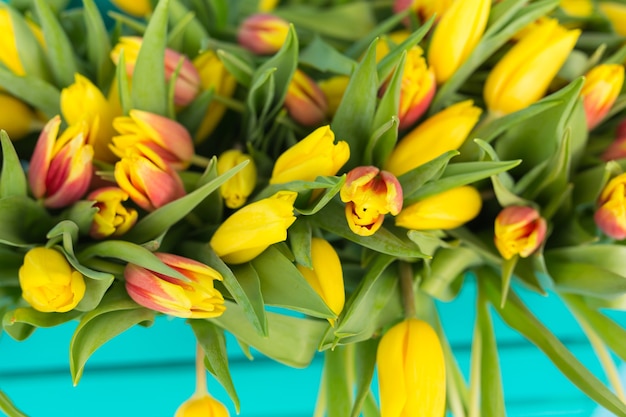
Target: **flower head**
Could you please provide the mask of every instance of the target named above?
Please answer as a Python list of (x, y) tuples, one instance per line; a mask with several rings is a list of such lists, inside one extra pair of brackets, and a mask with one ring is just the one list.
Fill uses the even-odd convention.
[(609, 181), (602, 191), (598, 200), (598, 207), (595, 212), (594, 219), (597, 226), (608, 236), (617, 240), (621, 240), (626, 238), (626, 174), (620, 174)]
[(325, 95), (316, 83), (307, 75), (302, 71), (297, 68), (288, 86), (284, 104), (288, 113), (295, 121), (305, 126), (316, 126), (323, 122), (327, 111), (327, 105)]
[[(393, 4), (393, 9), (394, 13), (398, 13), (402, 12), (408, 8), (410, 8), (417, 14), (421, 21), (425, 21), (434, 15), (439, 19), (455, 0), (395, 0)], [(409, 19), (405, 19), (405, 24), (409, 23)]]
[(141, 17), (149, 15), (152, 11), (152, 5), (150, 0), (110, 0), (113, 4), (121, 10), (126, 13), (137, 17)]
[[(16, 37), (16, 33), (10, 13), (7, 7), (0, 7), (0, 63), (4, 64), (10, 71), (17, 75), (21, 76), (25, 75), (25, 71), (20, 53), (24, 54), (29, 53), (35, 53), (35, 51), (28, 51), (22, 50), (18, 52)], [(40, 27), (35, 24), (30, 20), (26, 20), (29, 28), (38, 41), (40, 45), (44, 46), (44, 39)]]
[(137, 222), (138, 214), (136, 210), (124, 206), (123, 202), (127, 201), (129, 197), (128, 193), (117, 187), (104, 187), (93, 191), (87, 196), (87, 200), (94, 201), (94, 206), (98, 211), (95, 213), (89, 235), (95, 239), (102, 239), (108, 237), (116, 237), (121, 236), (127, 232)]
[(512, 259), (516, 254), (524, 258), (529, 256), (536, 251), (543, 242), (545, 238), (547, 227), (545, 219), (541, 217), (538, 211), (532, 207), (524, 206), (508, 206), (499, 213), (495, 220), (494, 240), (496, 247), (504, 259)]
[(601, 11), (611, 24), (615, 33), (621, 36), (626, 36), (626, 5), (613, 1), (602, 1), (597, 4)]
[(256, 184), (257, 176), (256, 166), (253, 159), (248, 155), (236, 149), (232, 149), (224, 152), (218, 157), (217, 166), (218, 175), (220, 175), (243, 162), (248, 160), (248, 164), (239, 171), (224, 183), (220, 186), (220, 191), (227, 207), (232, 208), (238, 208), (244, 205), (248, 197), (252, 192)]
[(6, 130), (9, 137), (13, 140), (18, 140), (22, 138), (39, 127), (40, 122), (34, 110), (21, 100), (9, 94), (0, 92), (0, 118), (0, 128)]
[(350, 81), (350, 77), (343, 75), (337, 75), (326, 79), (319, 81), (318, 85), (323, 94), (324, 94), (327, 105), (327, 115), (331, 116), (335, 114), (337, 110)]
[(269, 55), (275, 53), (280, 49), (288, 35), (289, 27), (289, 23), (279, 17), (264, 13), (258, 13), (250, 16), (243, 21), (238, 29), (237, 38), (239, 44), (245, 48), (259, 55)]
[(624, 66), (620, 64), (602, 64), (593, 68), (587, 73), (585, 82), (581, 91), (581, 95), (586, 116), (588, 129), (590, 130), (596, 127), (604, 118), (608, 113), (620, 92), (624, 81)]
[(224, 405), (207, 393), (195, 394), (181, 405), (177, 409), (174, 417), (229, 417), (228, 411)]

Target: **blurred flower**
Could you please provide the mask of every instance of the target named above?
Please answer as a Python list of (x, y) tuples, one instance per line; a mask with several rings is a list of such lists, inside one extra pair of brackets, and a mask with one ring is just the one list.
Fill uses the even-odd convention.
[(397, 176), (401, 175), (433, 159), (450, 150), (456, 150), (462, 145), (477, 122), (482, 111), (479, 107), (474, 106), (472, 100), (467, 100), (455, 104), (441, 111), (422, 122), (399, 141), (386, 162), (385, 169)]
[(380, 62), (390, 51), (403, 42), (411, 35), (410, 31), (404, 29), (400, 29), (392, 32), (385, 35), (382, 35), (380, 40), (375, 44), (376, 52), (376, 63)]
[[(312, 269), (298, 264), (297, 267), (310, 285), (336, 315), (339, 315), (343, 309), (345, 301), (345, 297), (343, 275), (341, 262), (337, 253), (331, 244), (326, 240), (321, 238), (313, 237), (311, 241), (311, 251)], [(334, 326), (335, 319), (329, 319), (330, 324)]]
[(327, 105), (325, 95), (316, 83), (307, 75), (302, 71), (297, 68), (288, 86), (287, 93), (285, 98), (284, 105), (290, 117), (299, 123), (305, 126), (314, 126), (318, 125), (324, 121), (327, 111)]
[(601, 11), (611, 23), (614, 31), (621, 36), (626, 36), (626, 5), (621, 3), (610, 1), (602, 1), (598, 3), (598, 5)]
[(44, 247), (37, 247), (28, 251), (25, 256), (23, 265), (19, 268), (19, 281), (22, 292), (22, 297), (35, 309), (42, 312), (66, 312), (74, 309), (84, 296), (86, 288), (83, 275), (72, 267), (63, 255), (56, 250)]
[[(26, 74), (18, 51), (13, 23), (8, 8), (4, 7), (0, 7), (0, 63), (4, 64), (10, 71), (17, 75), (22, 76)], [(41, 45), (44, 46), (44, 40), (42, 32), (40, 28), (29, 20), (26, 21), (29, 27)], [(22, 53), (31, 52), (22, 50)]]
[(246, 18), (241, 24), (238, 29), (237, 36), (237, 40), (240, 45), (256, 54), (263, 55), (268, 55), (276, 53), (282, 46), (289, 32), (289, 23), (281, 18), (270, 14), (261, 13), (257, 13)]
[(185, 276), (189, 280), (184, 280), (149, 270), (132, 263), (128, 263), (124, 271), (124, 275), (127, 292), (134, 301), (147, 308), (173, 316), (185, 318), (211, 318), (220, 316), (225, 310), (223, 295), (214, 286), (213, 281), (223, 279), (220, 273), (214, 269), (204, 264), (188, 258), (172, 254), (156, 252), (155, 255), (166, 265)]
[(261, 12), (268, 12), (274, 9), (275, 9), (279, 2), (279, 0), (259, 0), (258, 3), (258, 10)]
[(581, 95), (586, 116), (588, 129), (590, 130), (596, 127), (604, 118), (610, 110), (621, 90), (624, 80), (624, 66), (620, 64), (601, 64), (591, 69), (585, 76), (585, 82), (581, 91)]
[(4, 129), (13, 141), (21, 139), (28, 134), (41, 128), (42, 123), (39, 119), (34, 110), (21, 100), (9, 94), (0, 93), (0, 119), (0, 129)]
[(607, 148), (601, 157), (603, 161), (607, 161), (626, 158), (626, 120), (624, 120), (617, 126), (615, 138), (611, 144)]
[(284, 241), (287, 237), (287, 230), (296, 219), (293, 213), (293, 205), (297, 196), (297, 192), (287, 191), (281, 191), (268, 198), (263, 199), (244, 206), (229, 217), (220, 225), (211, 239), (210, 244), (215, 253), (224, 261), (231, 264), (238, 264), (250, 261), (260, 254), (272, 244)]
[(243, 162), (248, 160), (248, 164), (239, 171), (236, 174), (221, 185), (220, 191), (227, 207), (235, 209), (244, 205), (248, 197), (255, 188), (257, 177), (256, 165), (250, 155), (244, 153), (239, 150), (234, 149), (223, 152), (218, 158), (217, 163), (217, 169), (219, 176)]
[(440, 229), (444, 230), (457, 228), (475, 218), (480, 212), (482, 205), (482, 200), (479, 192), (473, 186), (460, 186), (426, 198), (406, 207), (396, 216), (395, 221), (396, 225), (404, 228), (416, 230), (431, 230)]
[(605, 235), (617, 240), (621, 240), (626, 238), (626, 174), (620, 174), (609, 181), (602, 191), (598, 200), (598, 207), (595, 213), (594, 218), (596, 224)]
[(559, 7), (567, 14), (571, 16), (580, 17), (588, 17), (592, 15), (593, 11), (593, 2), (590, 0), (560, 0)]
[(444, 354), (437, 334), (427, 322), (413, 318), (409, 318), (393, 326), (383, 335), (378, 346), (376, 359), (377, 363), (381, 410), (381, 417), (400, 417), (409, 416), (440, 417), (444, 415), (446, 404), (446, 374)]
[(29, 184), (34, 197), (38, 199), (43, 199), (44, 206), (51, 208), (59, 208), (71, 205), (82, 197), (88, 189), (92, 176), (92, 168), (93, 150), (92, 146), (87, 144), (88, 138), (88, 129), (85, 122), (70, 126), (57, 138), (61, 121), (59, 116), (55, 116), (46, 124), (39, 137), (32, 156), (28, 173)]
[(174, 417), (229, 417), (228, 411), (224, 405), (214, 398), (205, 392), (205, 393), (194, 394), (194, 395), (182, 404), (177, 409)]
[(94, 216), (90, 232), (90, 236), (95, 239), (103, 239), (107, 237), (118, 237), (123, 235), (136, 223), (138, 216), (137, 211), (131, 208), (124, 207), (123, 202), (128, 201), (129, 195), (120, 188), (111, 186), (112, 187), (103, 187), (93, 191), (87, 196), (87, 200), (94, 201), (94, 207), (98, 209)]
[(496, 115), (508, 114), (523, 109), (532, 104), (544, 96), (551, 82), (572, 50), (580, 34), (580, 30), (568, 30), (558, 24), (558, 20), (552, 19), (528, 33), (501, 58), (490, 72), (484, 86), (484, 96), (488, 109)]
[(331, 117), (335, 114), (340, 104), (346, 89), (350, 81), (350, 77), (343, 75), (338, 75), (322, 80), (317, 84), (324, 95), (327, 105), (326, 116)]
[(504, 259), (512, 259), (516, 254), (524, 258), (529, 256), (538, 249), (543, 242), (545, 238), (547, 227), (545, 219), (542, 218), (537, 210), (531, 207), (525, 206), (509, 206), (500, 211), (495, 220), (494, 240), (496, 247)]
[(441, 84), (448, 80), (466, 60), (479, 42), (485, 30), (490, 11), (491, 0), (465, 0), (453, 2), (443, 15), (434, 30), (428, 51), (428, 61), (435, 74), (437, 83)]
[(192, 139), (185, 127), (172, 119), (156, 114), (135, 109), (129, 111), (129, 116), (116, 117), (112, 126), (121, 134), (112, 138), (113, 143), (112, 150), (118, 157), (122, 158), (131, 153), (139, 146), (148, 148), (155, 153), (166, 163), (178, 170), (186, 169), (195, 153)]
[(124, 12), (131, 15), (138, 17), (143, 17), (149, 15), (152, 11), (152, 5), (150, 0), (110, 0), (115, 6)]
[[(440, 19), (446, 10), (450, 7), (454, 0), (395, 0), (393, 6), (394, 13), (400, 13), (410, 7), (418, 16), (423, 21), (428, 20), (431, 16), (436, 15), (436, 19)], [(407, 19), (403, 22), (408, 25), (410, 21)]]
[(346, 204), (345, 211), (347, 221), (350, 228), (355, 234), (362, 236), (369, 236), (374, 234), (381, 226), (384, 220), (385, 214), (389, 213), (395, 216), (401, 211), (403, 199), (402, 189), (396, 177), (392, 174), (372, 166), (360, 166), (349, 171), (345, 182), (340, 191), (340, 198)]

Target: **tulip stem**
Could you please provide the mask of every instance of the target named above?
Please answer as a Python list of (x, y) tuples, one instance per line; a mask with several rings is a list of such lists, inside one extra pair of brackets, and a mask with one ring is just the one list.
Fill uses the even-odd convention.
[(205, 168), (209, 166), (211, 162), (211, 159), (201, 156), (195, 153), (192, 157), (190, 162), (194, 165), (200, 167)]
[(416, 318), (415, 295), (413, 284), (413, 272), (412, 265), (407, 262), (401, 261), (399, 266), (400, 272), (400, 277), (404, 309), (406, 318)]
[(233, 110), (239, 113), (245, 113), (245, 104), (240, 101), (232, 99), (228, 97), (215, 94), (212, 98), (216, 101), (228, 108), (228, 109)]
[(195, 366), (196, 374), (196, 386), (195, 395), (204, 395), (208, 392), (207, 385), (206, 374), (206, 370), (204, 365), (204, 361), (205, 353), (200, 343), (196, 343), (196, 362)]

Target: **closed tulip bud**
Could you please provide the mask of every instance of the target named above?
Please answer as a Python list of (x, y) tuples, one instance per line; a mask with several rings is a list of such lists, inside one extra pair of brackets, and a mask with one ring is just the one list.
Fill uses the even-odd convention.
[(448, 80), (470, 55), (480, 40), (485, 30), (490, 11), (491, 0), (465, 0), (463, 1), (455, 1), (444, 13), (434, 30), (428, 53), (428, 62), (434, 70), (437, 81), (440, 84)]
[(386, 162), (385, 169), (397, 176), (401, 175), (421, 165), (434, 159), (447, 151), (458, 149), (465, 141), (473, 128), (479, 120), (482, 110), (472, 104), (471, 99), (455, 104), (441, 111), (422, 122), (399, 141)]
[(610, 144), (601, 156), (604, 161), (608, 161), (613, 160), (626, 158), (626, 119), (618, 125), (614, 141)]
[(596, 224), (605, 235), (617, 240), (621, 240), (626, 238), (626, 174), (621, 174), (610, 180), (602, 191), (598, 201), (598, 207), (595, 213), (594, 218)]
[[(439, 19), (455, 0), (395, 0), (393, 4), (393, 9), (394, 13), (398, 13), (402, 12), (408, 8), (412, 9), (422, 21), (425, 21), (434, 15)], [(407, 19), (403, 22), (408, 25), (411, 20)]]
[(602, 13), (604, 14), (611, 24), (615, 33), (621, 36), (626, 36), (626, 5), (621, 3), (610, 1), (601, 1), (598, 5)]
[(296, 144), (292, 146), (279, 156), (274, 166), (270, 180), (270, 184), (279, 184), (297, 180), (306, 181), (312, 181), (319, 176), (334, 176), (350, 157), (349, 145), (343, 141), (335, 142), (335, 136), (329, 125), (318, 128)]
[(23, 265), (19, 268), (19, 281), (22, 292), (22, 297), (35, 309), (42, 312), (56, 312), (60, 313), (69, 311), (75, 308), (84, 296), (86, 288), (83, 275), (74, 269), (60, 252), (50, 248), (37, 247), (28, 251), (25, 256)]
[(325, 95), (316, 83), (312, 79), (297, 68), (288, 86), (284, 104), (290, 117), (299, 123), (305, 126), (314, 126), (318, 125), (324, 121), (327, 111), (327, 105)]
[(218, 157), (217, 164), (217, 169), (219, 176), (243, 162), (248, 161), (248, 164), (220, 186), (220, 191), (227, 207), (235, 209), (244, 205), (248, 197), (255, 188), (257, 177), (257, 171), (256, 166), (253, 160), (250, 156), (238, 150), (233, 149), (223, 153)]
[[(5, 7), (0, 7), (0, 63), (4, 64), (10, 71), (17, 75), (22, 76), (26, 74), (18, 51), (13, 24), (9, 10)], [(29, 20), (26, 20), (27, 24), (41, 45), (45, 45), (42, 32), (40, 28)], [(21, 50), (22, 53), (30, 52)]]
[(399, 129), (405, 129), (413, 125), (424, 113), (428, 108), (434, 96), (436, 88), (435, 75), (432, 68), (428, 67), (425, 60), (422, 55), (423, 51), (418, 47), (412, 47), (407, 53), (401, 84), (400, 100), (399, 107)]
[(510, 259), (517, 255), (524, 258), (529, 256), (536, 251), (543, 242), (545, 238), (547, 227), (545, 219), (542, 218), (537, 210), (531, 207), (523, 206), (508, 206), (499, 213), (495, 220), (495, 224), (494, 239), (496, 247), (504, 259)]
[(130, 263), (125, 267), (124, 274), (127, 292), (133, 300), (144, 307), (176, 317), (187, 318), (212, 318), (220, 316), (225, 310), (223, 295), (214, 286), (214, 280), (223, 280), (221, 274), (214, 269), (204, 264), (191, 259), (176, 255), (164, 253), (154, 253), (158, 258), (166, 265), (185, 276), (187, 280), (169, 276)]
[(134, 109), (130, 111), (129, 116), (116, 117), (113, 122), (113, 126), (120, 135), (113, 137), (111, 150), (121, 159), (130, 153), (134, 153), (137, 146), (147, 147), (159, 156), (162, 160), (173, 168), (179, 170), (187, 168), (194, 154), (194, 147), (192, 138), (184, 126), (172, 119), (152, 113)]
[(22, 101), (17, 98), (5, 93), (0, 93), (0, 119), (0, 129), (4, 129), (12, 140), (18, 140), (41, 127), (41, 123), (34, 110)]
[(94, 215), (90, 231), (90, 236), (95, 239), (103, 239), (109, 237), (118, 237), (124, 235), (137, 221), (138, 215), (137, 211), (131, 208), (127, 208), (122, 204), (129, 199), (129, 194), (117, 187), (104, 187), (93, 191), (87, 196), (87, 200), (94, 202), (94, 207), (98, 210)]
[(275, 9), (279, 2), (279, 0), (259, 0), (258, 5), (258, 10), (261, 12), (268, 12), (274, 9)]
[(624, 66), (620, 64), (603, 64), (595, 67), (588, 72), (585, 77), (585, 82), (581, 91), (581, 95), (586, 116), (588, 129), (590, 130), (596, 127), (604, 118), (610, 110), (621, 90), (624, 80)]
[[(178, 106), (186, 106), (197, 96), (200, 86), (200, 75), (188, 57), (170, 48), (166, 48), (164, 61), (165, 77), (165, 81), (169, 82), (180, 64), (180, 68), (175, 82), (174, 93), (174, 104)], [(143, 41), (141, 37), (131, 36), (129, 37), (121, 37), (111, 52), (111, 56), (116, 65), (119, 61), (120, 54), (124, 51), (127, 75), (132, 78), (137, 58)]]
[(446, 378), (445, 361), (442, 347), (437, 334), (427, 322), (413, 318), (402, 321), (391, 328), (382, 337), (378, 346), (376, 359), (377, 365), (382, 417), (400, 417), (409, 416), (440, 417), (444, 415), (446, 404)]
[(457, 228), (475, 218), (480, 212), (482, 205), (482, 200), (480, 194), (474, 187), (468, 186), (460, 186), (426, 198), (420, 201), (406, 207), (396, 216), (395, 221), (396, 225), (405, 228), (415, 230), (433, 230), (438, 229), (445, 230)]
[(87, 144), (88, 136), (88, 129), (85, 123), (70, 126), (56, 139), (61, 121), (59, 116), (55, 116), (46, 124), (39, 137), (32, 156), (28, 173), (29, 184), (34, 197), (43, 200), (44, 206), (51, 208), (59, 208), (71, 205), (82, 197), (88, 189), (91, 180), (93, 168), (92, 164), (93, 154), (93, 147)]
[(122, 11), (133, 16), (140, 17), (148, 16), (152, 11), (152, 5), (150, 0), (110, 0), (114, 5)]
[[(308, 268), (302, 265), (297, 265), (298, 270), (300, 271), (310, 285), (336, 315), (339, 315), (343, 309), (345, 301), (344, 283), (341, 262), (337, 253), (331, 244), (327, 241), (321, 238), (313, 237), (311, 243), (311, 252), (312, 268)], [(329, 319), (330, 324), (334, 326), (335, 319)]]
[(229, 417), (229, 413), (225, 406), (207, 393), (195, 394), (181, 405), (177, 410), (174, 417)]
[(501, 58), (488, 75), (484, 88), (484, 96), (488, 109), (496, 115), (508, 114), (523, 109), (537, 101), (545, 95), (549, 85), (571, 52), (580, 34), (580, 30), (568, 30), (558, 24), (558, 20), (552, 19), (528, 33), (518, 42)]
[(318, 85), (323, 94), (324, 94), (327, 105), (326, 115), (330, 117), (334, 115), (337, 110), (349, 83), (350, 77), (342, 75), (337, 75), (324, 80), (320, 81)]
[(386, 213), (397, 215), (402, 210), (403, 196), (402, 189), (396, 177), (392, 174), (372, 166), (360, 166), (348, 172), (346, 180), (340, 191), (340, 198), (346, 204), (345, 211), (347, 221), (350, 228), (355, 234), (362, 236), (371, 236), (381, 227)]
[(270, 197), (254, 202), (243, 207), (226, 219), (218, 228), (210, 241), (210, 245), (217, 255), (224, 261), (231, 264), (238, 264), (250, 261), (260, 254), (272, 244), (285, 241), (287, 237), (287, 230), (296, 219), (293, 213), (293, 205), (297, 196), (297, 192), (281, 191)]
[(588, 17), (592, 15), (594, 7), (592, 0), (560, 0), (559, 7), (567, 14), (571, 16), (578, 17)]
[(240, 26), (237, 33), (237, 40), (240, 45), (256, 54), (263, 55), (270, 55), (276, 53), (282, 46), (287, 37), (289, 30), (289, 23), (279, 17), (263, 13), (258, 13), (250, 16), (243, 21)]

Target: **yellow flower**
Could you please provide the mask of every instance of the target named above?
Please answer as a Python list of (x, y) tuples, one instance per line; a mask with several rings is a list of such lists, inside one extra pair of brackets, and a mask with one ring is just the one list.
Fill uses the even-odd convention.
[(95, 239), (102, 239), (110, 236), (115, 237), (121, 236), (127, 232), (137, 221), (138, 215), (137, 211), (131, 208), (124, 207), (123, 202), (128, 200), (129, 196), (126, 192), (119, 188), (115, 187), (104, 187), (93, 191), (87, 196), (87, 200), (94, 201), (94, 207), (98, 209), (94, 216), (90, 232), (90, 236)]
[(426, 198), (405, 208), (396, 216), (395, 221), (396, 225), (404, 228), (416, 230), (431, 230), (440, 229), (444, 230), (456, 228), (475, 218), (479, 213), (482, 206), (482, 200), (480, 194), (474, 187), (468, 186), (460, 186)]
[(337, 110), (350, 80), (350, 76), (338, 75), (320, 81), (318, 85), (320, 89), (324, 94), (327, 105), (326, 116), (333, 116)]
[(238, 264), (250, 261), (260, 254), (271, 245), (286, 240), (287, 236), (287, 230), (296, 219), (293, 213), (293, 205), (297, 196), (297, 192), (281, 191), (272, 196), (247, 205), (235, 212), (220, 225), (211, 239), (210, 244), (215, 253), (227, 263)]
[(261, 12), (268, 12), (276, 8), (276, 7), (279, 2), (279, 0), (259, 0), (258, 5), (258, 10)]
[[(18, 51), (13, 24), (9, 11), (6, 7), (0, 7), (0, 63), (4, 64), (10, 71), (17, 75), (24, 76), (25, 72), (20, 55)], [(26, 20), (27, 24), (39, 42), (40, 45), (44, 46), (43, 34), (40, 28), (29, 20)], [(30, 52), (21, 50), (22, 53)]]
[(194, 395), (182, 404), (177, 409), (174, 417), (229, 417), (229, 413), (225, 406), (207, 393), (194, 394)]
[(504, 259), (512, 259), (516, 254), (524, 258), (529, 256), (539, 248), (545, 238), (547, 227), (545, 219), (542, 218), (537, 210), (531, 207), (525, 206), (508, 206), (499, 213), (495, 220), (494, 240), (496, 247)]
[(447, 151), (459, 149), (477, 122), (482, 111), (479, 107), (473, 106), (472, 101), (467, 100), (455, 104), (428, 118), (402, 138), (390, 155), (385, 165), (385, 169), (397, 176), (401, 175), (439, 156)]
[(19, 270), (19, 279), (23, 298), (35, 309), (42, 312), (66, 312), (74, 309), (84, 296), (86, 288), (83, 275), (71, 267), (69, 263), (61, 253), (53, 249), (42, 247), (38, 247), (28, 251), (25, 256), (24, 263)]
[(445, 362), (442, 348), (438, 336), (429, 324), (424, 321), (412, 318), (404, 320), (391, 328), (383, 335), (377, 350), (377, 357), (378, 379), (380, 391), (381, 417), (442, 417), (445, 411), (446, 395), (446, 382)]
[(607, 18), (611, 23), (615, 32), (621, 36), (626, 36), (626, 5), (620, 3), (609, 1), (605, 2), (599, 2), (599, 7), (601, 11)]
[(0, 93), (0, 119), (0, 129), (4, 129), (12, 140), (17, 140), (21, 139), (29, 133), (41, 128), (41, 123), (35, 112), (25, 103), (12, 95)]
[(571, 16), (580, 17), (589, 17), (593, 12), (593, 2), (590, 0), (560, 0), (559, 7), (567, 14)]
[(305, 126), (316, 126), (324, 121), (327, 111), (327, 105), (325, 95), (313, 79), (297, 68), (288, 86), (284, 104), (290, 117), (297, 122)]
[(273, 15), (264, 13), (258, 13), (250, 16), (243, 21), (238, 29), (237, 36), (237, 40), (240, 45), (256, 54), (263, 55), (269, 55), (275, 53), (280, 49), (288, 35), (289, 27), (289, 23), (283, 19)]
[(595, 213), (594, 218), (596, 225), (608, 236), (614, 239), (621, 240), (626, 238), (626, 174), (620, 174), (609, 181), (602, 191), (598, 201), (598, 207)]
[[(394, 13), (399, 13), (410, 7), (418, 16), (423, 21), (428, 20), (431, 16), (435, 15), (438, 20), (455, 0), (395, 0), (393, 6)], [(405, 22), (408, 26), (409, 23), (408, 18)]]
[(220, 186), (220, 191), (227, 207), (235, 209), (244, 205), (248, 197), (252, 192), (256, 184), (257, 174), (256, 166), (250, 155), (245, 154), (238, 150), (233, 149), (226, 151), (219, 156), (217, 163), (217, 169), (219, 176), (223, 173), (245, 161), (249, 161), (248, 164), (223, 184)]
[(590, 130), (597, 126), (604, 118), (610, 110), (621, 90), (624, 80), (624, 66), (620, 64), (601, 64), (591, 69), (586, 75), (585, 82), (581, 91), (586, 117), (588, 129)]
[(143, 17), (149, 15), (152, 11), (152, 6), (150, 0), (111, 0), (112, 3), (121, 10), (126, 13), (138, 17)]

